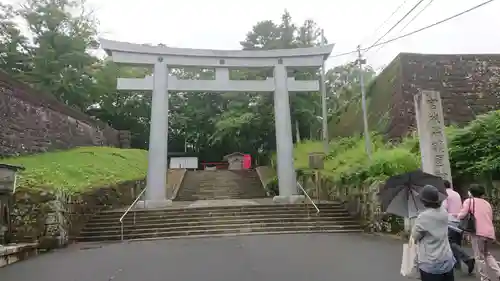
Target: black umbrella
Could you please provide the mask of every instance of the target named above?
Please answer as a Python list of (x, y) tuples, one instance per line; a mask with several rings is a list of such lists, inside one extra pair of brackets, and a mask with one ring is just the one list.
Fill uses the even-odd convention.
[(418, 197), (421, 188), (426, 185), (431, 185), (437, 188), (440, 194), (440, 200), (444, 200), (447, 196), (446, 188), (441, 177), (426, 173), (420, 170), (414, 171), (394, 176), (388, 179), (385, 184), (380, 190), (378, 195), (381, 203), (382, 211), (404, 217), (413, 217), (419, 215), (417, 214), (425, 208)]

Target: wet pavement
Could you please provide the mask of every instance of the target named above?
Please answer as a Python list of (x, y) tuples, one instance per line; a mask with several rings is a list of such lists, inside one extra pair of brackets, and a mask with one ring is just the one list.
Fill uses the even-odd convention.
[[(288, 281), (366, 280), (375, 281), (394, 281), (409, 280), (399, 275), (402, 248), (401, 242), (390, 238), (361, 234), (316, 234), (262, 235), (214, 238), (161, 240), (111, 244), (80, 244), (5, 267), (0, 269), (0, 281), (162, 281), (169, 280), (192, 281), (253, 281), (257, 280)], [(474, 277), (458, 275), (456, 280), (475, 280)]]

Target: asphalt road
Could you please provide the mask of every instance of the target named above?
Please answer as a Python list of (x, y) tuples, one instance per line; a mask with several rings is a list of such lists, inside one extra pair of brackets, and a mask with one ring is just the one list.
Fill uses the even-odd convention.
[[(257, 280), (290, 281), (323, 281), (340, 280), (401, 281), (407, 279), (399, 275), (402, 246), (399, 241), (388, 238), (359, 234), (308, 234), (306, 235), (264, 235), (198, 239), (163, 240), (101, 245), (78, 245), (8, 266), (0, 269), (0, 280), (5, 281), (158, 281), (172, 280), (193, 281), (253, 281)], [(468, 278), (458, 274), (457, 280), (474, 280), (473, 276)]]

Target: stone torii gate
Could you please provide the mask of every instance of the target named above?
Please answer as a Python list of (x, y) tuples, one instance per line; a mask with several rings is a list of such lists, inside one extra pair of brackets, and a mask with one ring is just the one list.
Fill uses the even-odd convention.
[[(117, 89), (122, 90), (152, 91), (152, 105), (148, 159), (148, 165), (146, 203), (148, 207), (163, 206), (169, 203), (166, 196), (168, 138), (168, 91), (233, 92), (274, 92), (274, 102), (276, 133), (279, 191), (279, 195), (274, 198), (274, 202), (293, 202), (302, 197), (297, 194), (296, 178), (294, 166), (292, 132), (289, 97), (288, 92), (309, 92), (318, 91), (320, 86), (318, 81), (298, 81), (293, 78), (288, 78), (287, 71), (291, 69), (304, 68), (320, 68), (333, 49), (333, 44), (319, 47), (275, 50), (217, 50), (174, 48), (159, 46), (152, 46), (100, 39), (101, 45), (115, 63), (153, 66), (153, 75), (145, 78), (118, 78)], [(169, 68), (188, 67), (215, 68), (215, 80), (181, 80), (169, 74)], [(231, 80), (229, 76), (230, 69), (241, 69), (248, 68), (273, 69), (275, 77), (260, 81), (249, 81)]]

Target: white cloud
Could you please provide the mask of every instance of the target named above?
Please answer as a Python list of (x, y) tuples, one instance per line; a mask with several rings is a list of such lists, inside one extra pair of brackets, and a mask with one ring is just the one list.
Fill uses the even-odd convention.
[[(353, 50), (363, 38), (370, 37), (362, 43), (366, 46), (374, 41), (409, 10), (417, 1), (408, 1), (377, 36), (370, 36), (373, 32), (392, 12), (403, 0), (386, 0), (382, 1), (364, 0), (339, 1), (335, 0), (271, 0), (236, 1), (224, 0), (192, 0), (188, 1), (168, 0), (88, 0), (89, 5), (96, 10), (102, 36), (109, 39), (141, 43), (161, 43), (174, 47), (225, 49), (240, 49), (239, 43), (257, 21), (271, 19), (277, 21), (284, 10), (288, 9), (296, 23), (300, 23), (307, 19), (312, 19), (325, 29), (325, 36), (336, 45), (333, 54)], [(378, 52), (367, 52), (368, 63), (376, 68), (387, 64), (400, 52), (437, 53), (498, 53), (500, 49), (500, 40), (498, 36), (500, 0), (449, 22), (402, 40), (387, 45)], [(480, 3), (485, 0), (436, 0), (403, 32), (408, 32), (462, 11)], [(352, 60), (356, 57), (353, 55), (327, 61), (329, 66)], [(397, 35), (404, 23), (385, 38), (389, 39)]]

